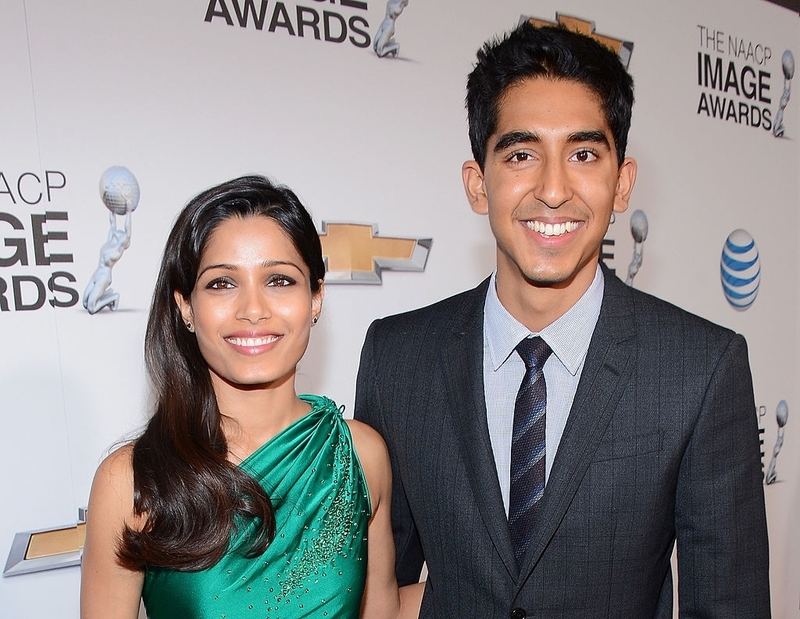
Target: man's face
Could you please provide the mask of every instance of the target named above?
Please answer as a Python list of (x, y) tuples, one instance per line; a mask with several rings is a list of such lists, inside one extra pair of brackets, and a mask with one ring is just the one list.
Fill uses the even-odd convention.
[(498, 292), (503, 302), (509, 293), (518, 296), (531, 287), (571, 291), (565, 294), (577, 301), (592, 281), (604, 237), (613, 211), (624, 212), (635, 180), (636, 164), (628, 158), (619, 166), (611, 132), (597, 96), (578, 82), (534, 77), (512, 86), (500, 101), (497, 129), (488, 141), (486, 160), (483, 171), (474, 160), (464, 164), (463, 172), (465, 187), (474, 211), (488, 216), (497, 245)]

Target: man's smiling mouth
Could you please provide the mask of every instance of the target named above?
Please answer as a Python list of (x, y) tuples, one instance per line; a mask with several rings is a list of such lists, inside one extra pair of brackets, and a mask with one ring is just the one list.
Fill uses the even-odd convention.
[(567, 222), (552, 224), (554, 223), (544, 223), (537, 220), (532, 220), (523, 222), (528, 228), (545, 236), (552, 237), (559, 236), (575, 230), (579, 224), (578, 222)]

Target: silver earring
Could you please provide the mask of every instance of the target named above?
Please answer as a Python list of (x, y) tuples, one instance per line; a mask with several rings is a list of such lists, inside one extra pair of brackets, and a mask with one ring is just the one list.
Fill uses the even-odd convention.
[(612, 212), (610, 222), (610, 224), (614, 224), (615, 222), (615, 214), (616, 213)]
[(319, 320), (319, 316), (317, 315), (312, 318), (312, 322), (313, 324), (317, 324), (318, 320)]
[(188, 331), (193, 332), (193, 325), (191, 321), (187, 321), (185, 324), (186, 327)]

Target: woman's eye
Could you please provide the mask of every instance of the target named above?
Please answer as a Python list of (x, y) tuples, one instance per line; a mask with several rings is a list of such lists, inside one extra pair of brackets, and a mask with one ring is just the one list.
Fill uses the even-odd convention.
[(228, 289), (234, 287), (233, 282), (226, 278), (219, 278), (210, 281), (205, 288), (212, 289)]
[(272, 275), (268, 280), (267, 285), (272, 286), (279, 287), (290, 286), (296, 283), (294, 279), (288, 276), (284, 275)]

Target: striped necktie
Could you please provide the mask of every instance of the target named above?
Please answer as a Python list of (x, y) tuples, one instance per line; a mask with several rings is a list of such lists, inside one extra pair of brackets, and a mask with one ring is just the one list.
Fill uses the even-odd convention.
[(515, 349), (525, 363), (526, 371), (516, 398), (512, 433), (509, 526), (518, 564), (521, 564), (531, 540), (538, 506), (545, 488), (545, 453), (546, 389), (543, 367), (552, 350), (539, 336), (524, 339)]

